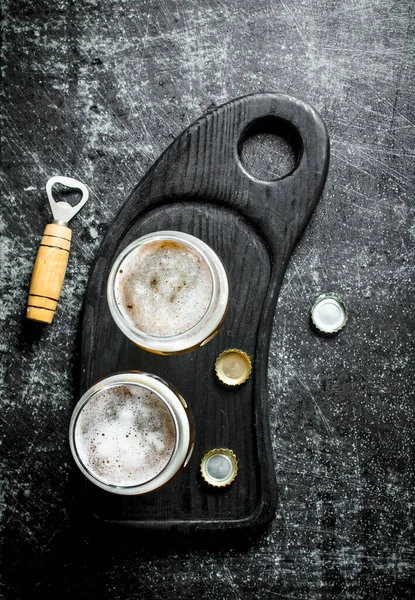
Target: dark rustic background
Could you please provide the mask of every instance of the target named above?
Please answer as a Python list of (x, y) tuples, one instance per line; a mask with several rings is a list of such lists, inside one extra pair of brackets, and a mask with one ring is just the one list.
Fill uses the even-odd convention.
[[(2, 325), (1, 494), (2, 591), (4, 598), (68, 598), (299, 599), (341, 598), (406, 599), (415, 596), (414, 503), (414, 266), (415, 3), (410, 0), (301, 0), (148, 0), (22, 1), (2, 0), (2, 123), (1, 314)], [(66, 431), (76, 398), (77, 333), (86, 281), (103, 235), (126, 196), (158, 156), (185, 127), (208, 110), (234, 97), (258, 91), (286, 92), (312, 103), (321, 113), (330, 132), (332, 157), (324, 194), (289, 265), (276, 312), (269, 361), (269, 399), (272, 439), (279, 494), (278, 512), (268, 531), (250, 539), (162, 540), (158, 549), (146, 535), (122, 536), (91, 527), (80, 506)], [(47, 329), (25, 323), (25, 305), (37, 244), (50, 215), (44, 185), (55, 173), (79, 178), (91, 188), (91, 199), (72, 223), (74, 241), (62, 296), (53, 325)], [(335, 290), (343, 296), (351, 315), (346, 329), (333, 340), (315, 336), (309, 325), (309, 308), (318, 293)], [(273, 172), (280, 157), (280, 148), (267, 138), (260, 140), (260, 168)]]

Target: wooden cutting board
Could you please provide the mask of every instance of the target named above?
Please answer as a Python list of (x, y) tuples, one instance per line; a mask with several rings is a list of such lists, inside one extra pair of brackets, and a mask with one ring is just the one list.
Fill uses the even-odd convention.
[[(324, 123), (316, 111), (306, 103), (285, 95), (268, 93), (248, 96), (234, 100), (208, 113), (186, 129), (161, 156), (131, 193), (109, 229), (102, 244), (87, 287), (82, 322), (80, 388), (81, 394), (97, 380), (115, 372), (135, 369), (156, 374), (174, 384), (190, 405), (195, 419), (196, 443), (189, 465), (175, 480), (162, 489), (146, 496), (124, 497), (111, 494), (85, 482), (89, 510), (100, 519), (137, 528), (192, 531), (238, 529), (266, 524), (273, 518), (277, 501), (277, 488), (270, 441), (268, 416), (267, 363), (274, 311), (287, 262), (322, 192), (329, 164), (329, 139)], [(191, 353), (170, 357), (150, 354), (134, 346), (118, 329), (111, 319), (106, 298), (107, 277), (114, 259), (133, 239), (158, 230), (179, 230), (201, 238), (217, 252), (228, 270), (233, 291), (230, 312), (219, 334), (204, 347)], [(258, 127), (262, 130), (279, 131), (290, 138), (296, 155), (295, 167), (289, 174), (275, 181), (260, 181), (247, 172), (240, 159), (243, 141)], [(200, 460), (207, 451), (216, 447), (231, 448), (237, 456), (239, 471), (234, 483), (223, 489), (209, 487), (201, 478), (199, 470)], [(240, 348), (250, 356), (253, 367), (251, 377), (241, 387), (228, 389), (217, 381), (214, 369), (216, 357), (227, 348)]]

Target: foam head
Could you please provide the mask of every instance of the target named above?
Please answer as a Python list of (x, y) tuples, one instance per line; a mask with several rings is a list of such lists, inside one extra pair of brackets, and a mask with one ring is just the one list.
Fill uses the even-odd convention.
[(125, 257), (118, 270), (115, 280), (115, 295), (118, 306), (125, 319), (135, 328), (149, 335), (160, 337), (169, 337), (188, 331), (202, 319), (208, 309), (212, 296), (212, 278), (208, 265), (192, 248), (181, 242), (166, 240), (148, 242), (138, 246)]
[(77, 455), (86, 469), (97, 479), (106, 484), (117, 486), (137, 486), (153, 479), (166, 467), (175, 449), (176, 436), (174, 420), (168, 408), (157, 394), (136, 384), (110, 386), (97, 391), (83, 407), (77, 418), (74, 437)]
[(209, 245), (192, 235), (178, 231), (158, 231), (143, 236), (135, 240), (119, 254), (113, 264), (108, 277), (107, 290), (108, 307), (116, 325), (134, 343), (148, 351), (166, 355), (186, 352), (205, 345), (215, 336), (224, 322), (230, 302), (230, 287), (226, 270), (220, 258)]

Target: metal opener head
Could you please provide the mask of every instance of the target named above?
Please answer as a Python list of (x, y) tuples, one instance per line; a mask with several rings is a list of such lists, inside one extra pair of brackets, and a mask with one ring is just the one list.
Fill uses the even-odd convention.
[[(55, 223), (64, 224), (66, 225), (77, 213), (84, 205), (88, 199), (89, 195), (88, 188), (82, 183), (72, 178), (61, 176), (54, 176), (47, 181), (46, 190)], [(68, 202), (62, 201), (55, 202), (52, 193), (52, 189), (55, 184), (60, 184), (65, 187), (82, 191), (82, 198), (75, 206), (71, 206)]]

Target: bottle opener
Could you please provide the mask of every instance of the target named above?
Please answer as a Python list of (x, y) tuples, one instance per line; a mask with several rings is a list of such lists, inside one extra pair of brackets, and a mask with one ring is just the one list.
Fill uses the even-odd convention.
[[(74, 217), (87, 201), (89, 196), (88, 188), (82, 183), (72, 178), (60, 176), (54, 176), (46, 183), (46, 191), (54, 218), (53, 222), (47, 225), (42, 236), (33, 270), (29, 293), (26, 316), (28, 319), (50, 324), (53, 319), (61, 291), (64, 279), (69, 256), (72, 232), (67, 223)], [(65, 187), (82, 191), (82, 199), (73, 207), (67, 201), (55, 201), (52, 191), (54, 184), (60, 184)]]

